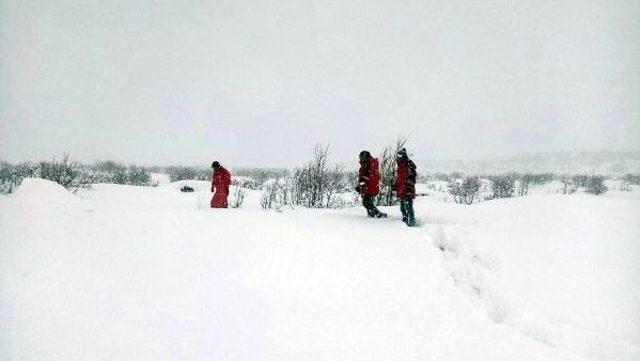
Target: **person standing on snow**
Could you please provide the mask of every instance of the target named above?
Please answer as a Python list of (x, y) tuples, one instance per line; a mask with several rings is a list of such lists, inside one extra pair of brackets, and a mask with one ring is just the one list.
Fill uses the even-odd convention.
[(360, 165), (358, 183), (359, 183), (355, 190), (362, 195), (362, 203), (366, 210), (369, 217), (382, 218), (386, 218), (387, 214), (380, 212), (374, 204), (374, 197), (379, 194), (379, 186), (380, 176), (378, 159), (371, 156), (370, 152), (363, 150), (359, 155), (359, 161)]
[(227, 208), (228, 206), (227, 198), (229, 193), (229, 187), (231, 183), (231, 176), (229, 172), (223, 167), (222, 167), (218, 161), (214, 161), (212, 164), (213, 171), (212, 178), (211, 192), (214, 193), (210, 204), (211, 208)]
[(406, 149), (402, 148), (396, 153), (397, 170), (397, 174), (395, 186), (397, 196), (400, 200), (400, 206), (404, 222), (410, 227), (415, 226), (415, 218), (413, 206), (413, 200), (416, 196), (415, 187), (417, 172), (415, 163), (409, 159)]

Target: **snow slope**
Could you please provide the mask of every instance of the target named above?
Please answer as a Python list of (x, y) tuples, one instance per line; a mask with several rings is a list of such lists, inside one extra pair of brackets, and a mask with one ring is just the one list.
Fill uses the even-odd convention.
[[(570, 198), (551, 195), (485, 203), (467, 207), (420, 198), (415, 205), (426, 226), (410, 230), (400, 222), (397, 208), (386, 209), (392, 217), (385, 220), (368, 220), (361, 209), (264, 211), (258, 208), (259, 192), (249, 192), (243, 209), (209, 210), (207, 184), (196, 184), (194, 193), (180, 193), (180, 182), (156, 188), (102, 185), (73, 194), (45, 180), (27, 179), (16, 194), (0, 197), (0, 360), (517, 360), (638, 359), (638, 217), (638, 198), (595, 199), (585, 196)], [(540, 213), (526, 218), (532, 209)]]
[(459, 205), (447, 204), (427, 208), (431, 222), (426, 226), (435, 245), (442, 250), (445, 266), (461, 289), (476, 298), (486, 309), (491, 319), (514, 327), (532, 338), (556, 348), (566, 350), (586, 358), (599, 359), (632, 360), (640, 359), (640, 222), (640, 203), (637, 197), (600, 197), (581, 194), (577, 195), (536, 195), (520, 198), (484, 202), (460, 211)]

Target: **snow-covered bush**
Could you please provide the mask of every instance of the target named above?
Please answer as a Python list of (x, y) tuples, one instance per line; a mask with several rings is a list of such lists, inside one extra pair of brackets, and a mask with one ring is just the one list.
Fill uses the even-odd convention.
[(437, 181), (442, 181), (449, 182), (451, 179), (452, 178), (448, 175), (450, 174), (442, 173), (433, 173), (435, 174), (431, 175), (432, 180)]
[(278, 197), (279, 187), (276, 182), (275, 184), (265, 186), (261, 195), (260, 204), (263, 209), (272, 209), (277, 204), (276, 201)]
[(529, 178), (525, 175), (518, 180), (517, 188), (518, 196), (523, 196), (528, 194), (529, 187), (531, 182)]
[(84, 176), (83, 178), (79, 163), (70, 160), (68, 155), (64, 155), (62, 159), (58, 161), (54, 159), (50, 161), (43, 161), (38, 164), (38, 173), (40, 177), (57, 183), (68, 189), (77, 188), (81, 186), (85, 186), (91, 183), (83, 183), (89, 181)]
[(279, 209), (285, 205), (293, 205), (293, 187), (294, 181), (292, 177), (284, 177), (279, 179), (275, 179), (264, 183), (263, 190), (260, 201), (260, 204), (263, 209)]
[(621, 181), (619, 186), (619, 190), (625, 192), (629, 192), (631, 191), (631, 187), (629, 183), (628, 182), (623, 180), (624, 181)]
[(38, 165), (32, 162), (22, 162), (14, 166), (14, 176), (16, 179), (20, 179), (38, 177)]
[(150, 174), (146, 171), (144, 167), (138, 166), (130, 166), (127, 170), (127, 183), (125, 184), (140, 186), (149, 185), (150, 181)]
[(145, 167), (132, 165), (127, 167), (126, 165), (113, 161), (101, 161), (88, 168), (92, 170), (94, 175), (94, 181), (97, 183), (105, 183), (140, 186), (146, 186), (151, 184), (151, 175)]
[(578, 188), (586, 188), (589, 182), (590, 177), (589, 175), (579, 174), (581, 175), (576, 175), (572, 176), (572, 183)]
[(262, 189), (263, 185), (270, 180), (275, 179), (279, 179), (287, 176), (288, 172), (287, 170), (279, 168), (234, 168), (232, 173), (235, 176), (247, 177), (248, 179), (245, 180), (243, 186), (244, 188), (253, 189)]
[(182, 180), (210, 180), (211, 175), (212, 171), (208, 169), (202, 168), (192, 167), (176, 166), (166, 167), (166, 173), (168, 173), (170, 178), (171, 182), (174, 182)]
[(0, 162), (0, 193), (11, 193), (22, 183), (23, 178), (41, 178), (53, 181), (63, 186), (68, 189), (90, 186), (94, 181), (93, 172), (85, 167), (74, 161), (70, 161), (68, 156), (66, 155), (60, 160), (43, 161), (38, 163), (25, 162), (14, 165), (4, 162)]
[(563, 186), (562, 191), (563, 194), (574, 194), (577, 190), (577, 186), (572, 177), (568, 176), (564, 176), (563, 178), (562, 176), (562, 182)]
[(534, 185), (543, 185), (548, 183), (556, 179), (556, 175), (552, 173), (539, 173), (537, 174), (526, 174), (526, 175), (529, 179), (530, 183)]
[(589, 176), (585, 181), (584, 186), (586, 192), (591, 194), (598, 195), (605, 193), (609, 189), (604, 183), (604, 177), (600, 176)]
[(489, 177), (491, 184), (493, 192), (493, 198), (508, 198), (512, 196), (515, 190), (515, 179), (514, 175), (510, 174), (503, 174)]
[(458, 179), (449, 181), (448, 186), (448, 190), (452, 195), (456, 203), (467, 204), (472, 204), (476, 198), (481, 186), (480, 178), (476, 176), (467, 176), (462, 180)]
[(114, 161), (101, 161), (95, 163), (92, 167), (95, 173), (96, 181), (98, 183), (126, 184), (126, 166), (122, 164), (118, 163)]
[(587, 193), (598, 195), (605, 193), (608, 189), (604, 182), (606, 178), (604, 176), (596, 175), (575, 175), (571, 176), (567, 175), (562, 175), (561, 180), (564, 187), (560, 190), (564, 194), (575, 194), (579, 189), (583, 189)]
[(253, 190), (257, 190), (261, 188), (261, 184), (259, 184), (253, 179), (247, 176), (239, 176), (234, 173), (231, 174), (233, 174), (232, 181), (234, 185), (244, 188)]
[(15, 185), (14, 182), (13, 172), (14, 170), (12, 165), (7, 162), (1, 161), (0, 164), (0, 193), (11, 193)]
[(628, 173), (623, 176), (622, 180), (629, 184), (636, 185), (640, 185), (640, 174), (634, 174)]
[(246, 191), (236, 182), (234, 182), (234, 189), (229, 204), (232, 208), (240, 208), (243, 202), (246, 195)]

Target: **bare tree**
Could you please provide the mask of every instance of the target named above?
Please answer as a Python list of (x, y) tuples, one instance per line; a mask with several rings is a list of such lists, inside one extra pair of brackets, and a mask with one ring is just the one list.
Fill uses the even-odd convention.
[(381, 181), (382, 185), (381, 190), (376, 202), (377, 205), (381, 205), (388, 206), (397, 204), (398, 202), (395, 198), (393, 189), (395, 185), (396, 177), (396, 171), (397, 167), (396, 162), (396, 153), (405, 146), (407, 139), (405, 135), (401, 135), (396, 138), (395, 144), (386, 146), (383, 150), (382, 155), (382, 161), (380, 165)]
[(313, 158), (305, 166), (295, 169), (290, 184), (292, 204), (318, 208), (331, 206), (335, 194), (346, 191), (348, 184), (345, 173), (341, 165), (330, 166), (328, 159), (328, 146), (315, 146), (313, 153)]

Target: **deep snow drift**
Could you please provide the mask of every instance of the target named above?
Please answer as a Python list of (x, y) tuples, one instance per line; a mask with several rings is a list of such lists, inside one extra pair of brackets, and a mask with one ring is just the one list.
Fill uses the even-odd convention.
[(368, 220), (360, 208), (337, 210), (285, 210), (280, 213), (258, 209), (258, 192), (249, 192), (243, 209), (210, 210), (208, 184), (195, 182), (196, 193), (179, 193), (180, 182), (155, 188), (108, 185), (98, 185), (73, 195), (57, 185), (43, 180), (27, 179), (16, 194), (0, 197), (0, 360), (549, 360), (606, 359), (631, 360), (640, 359), (640, 271), (640, 197), (538, 195), (466, 206), (437, 201), (435, 195), (417, 200), (416, 209), (425, 226), (411, 230), (402, 224), (397, 208), (386, 209), (391, 219)]

